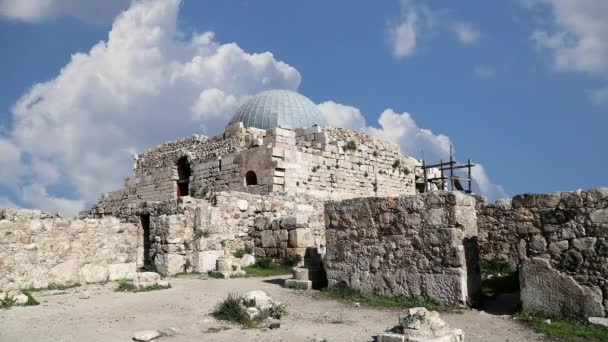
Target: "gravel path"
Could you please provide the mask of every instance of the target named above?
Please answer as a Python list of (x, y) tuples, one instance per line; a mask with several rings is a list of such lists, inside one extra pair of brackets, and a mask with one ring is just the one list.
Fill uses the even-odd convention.
[[(84, 286), (64, 291), (50, 291), (33, 293), (42, 305), (31, 307), (16, 307), (9, 310), (0, 310), (0, 341), (104, 341), (130, 341), (135, 331), (144, 330), (158, 330), (174, 328), (178, 331), (172, 336), (164, 336), (154, 341), (311, 341), (324, 338), (328, 341), (373, 341), (373, 336), (396, 323), (400, 310), (387, 310), (359, 307), (353, 304), (318, 298), (315, 291), (297, 291), (283, 288), (277, 284), (279, 280), (275, 278), (250, 278), (223, 280), (204, 280), (193, 278), (170, 278), (172, 289), (140, 293), (113, 293), (114, 284)], [(276, 300), (286, 303), (288, 315), (283, 319), (281, 329), (243, 329), (214, 319), (209, 315), (215, 304), (231, 292), (243, 293), (252, 290), (264, 290)], [(507, 316), (497, 316), (475, 311), (466, 311), (461, 314), (441, 314), (453, 327), (464, 329), (467, 342), (540, 341), (547, 340)], [(79, 299), (79, 293), (86, 288), (91, 295), (90, 299)]]

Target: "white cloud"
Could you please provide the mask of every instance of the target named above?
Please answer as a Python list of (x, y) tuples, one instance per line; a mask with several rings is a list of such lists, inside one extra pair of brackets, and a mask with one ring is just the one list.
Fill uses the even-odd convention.
[(102, 23), (112, 19), (117, 14), (128, 7), (132, 0), (27, 0), (0, 0), (0, 18), (3, 17), (7, 19), (29, 22), (36, 22), (48, 18), (66, 15), (73, 16), (90, 23)]
[(474, 71), (475, 75), (481, 78), (490, 78), (495, 76), (496, 72), (494, 68), (486, 66), (475, 66)]
[(473, 44), (479, 41), (481, 34), (479, 30), (474, 27), (471, 23), (465, 22), (455, 22), (450, 29), (455, 33), (457, 37), (460, 42), (466, 45)]
[[(14, 126), (8, 142), (0, 140), (0, 154), (6, 157), (0, 170), (5, 181), (20, 182), (22, 202), (51, 211), (57, 210), (72, 214), (96, 200), (100, 193), (119, 188), (123, 178), (131, 172), (133, 150), (140, 152), (159, 143), (194, 133), (191, 128), (200, 127), (205, 134), (217, 134), (222, 130), (235, 107), (250, 95), (269, 88), (298, 89), (301, 77), (296, 69), (275, 59), (271, 53), (249, 54), (235, 44), (220, 44), (215, 41), (212, 33), (197, 34), (188, 40), (176, 29), (180, 0), (139, 0), (115, 19), (107, 41), (98, 43), (88, 53), (76, 53), (55, 79), (36, 85), (19, 99), (13, 109)], [(19, 153), (27, 153), (29, 175), (18, 180)], [(49, 190), (53, 185), (76, 190), (70, 198), (58, 198)]]
[(597, 105), (608, 104), (608, 87), (600, 89), (599, 89), (592, 91), (591, 95), (591, 99), (593, 103)]
[(551, 12), (552, 26), (540, 28), (531, 35), (539, 46), (551, 50), (553, 54), (554, 64), (558, 70), (583, 72), (591, 74), (608, 74), (608, 19), (608, 1), (600, 0), (537, 0), (527, 4), (531, 8), (540, 8)]
[[(319, 104), (318, 106), (328, 122), (333, 126), (360, 130), (378, 138), (398, 144), (403, 153), (418, 158), (422, 158), (422, 151), (424, 151), (424, 159), (428, 161), (437, 162), (442, 159), (448, 160), (452, 143), (448, 136), (434, 133), (430, 130), (419, 127), (412, 116), (408, 112), (399, 113), (390, 108), (385, 110), (378, 118), (378, 127), (368, 126), (363, 115), (358, 108), (329, 101)], [(483, 166), (478, 164), (473, 168), (474, 190), (492, 200), (509, 197), (501, 186), (492, 183)]]
[(399, 22), (389, 25), (388, 31), (389, 39), (392, 49), (393, 56), (397, 58), (402, 58), (407, 57), (413, 54), (416, 47), (418, 25), (419, 15), (417, 11), (413, 6), (410, 1), (404, 0), (401, 2), (402, 12), (402, 17)]
[(329, 125), (333, 127), (339, 127), (362, 131), (366, 130), (366, 121), (358, 108), (337, 103), (329, 100), (318, 105), (318, 107), (321, 111), (326, 119)]

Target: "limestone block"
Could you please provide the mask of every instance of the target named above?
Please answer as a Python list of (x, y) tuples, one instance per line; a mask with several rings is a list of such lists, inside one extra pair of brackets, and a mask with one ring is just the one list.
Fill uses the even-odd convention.
[(113, 264), (108, 266), (109, 274), (109, 280), (114, 281), (112, 280), (125, 279), (134, 279), (136, 272), (136, 263), (120, 263), (118, 264)]
[(379, 341), (382, 342), (405, 342), (405, 336), (401, 334), (389, 333), (383, 333), (379, 335)]
[(61, 285), (69, 285), (77, 283), (79, 280), (79, 260), (70, 260), (59, 264), (50, 269), (50, 279), (51, 283)]
[(597, 224), (608, 224), (608, 208), (604, 209), (598, 210), (591, 212), (589, 216), (592, 223)]
[(228, 257), (226, 258), (222, 257), (222, 258), (217, 259), (216, 268), (218, 272), (232, 272), (233, 270), (232, 266), (233, 266), (232, 258)]
[(141, 288), (142, 287), (147, 287), (157, 285), (163, 285), (165, 284), (161, 284), (161, 278), (160, 274), (153, 272), (141, 272), (136, 274), (134, 281), (134, 285)]
[(600, 289), (580, 285), (570, 276), (561, 273), (551, 267), (548, 260), (541, 258), (533, 258), (524, 260), (520, 273), (521, 300), (524, 312), (543, 313), (550, 315), (576, 317), (605, 316), (605, 311), (602, 301), (602, 294)]
[(295, 267), (297, 268), (293, 268), (292, 272), (293, 274), (293, 278), (297, 280), (309, 280), (309, 270), (306, 268), (301, 268)]
[(240, 260), (240, 263), (241, 267), (245, 267), (250, 266), (255, 264), (255, 258), (253, 255), (249, 254), (245, 254)]
[(308, 290), (312, 289), (312, 281), (308, 280), (287, 279), (286, 281), (285, 279), (285, 287), (299, 289)]
[(97, 283), (104, 282), (108, 280), (109, 272), (107, 267), (105, 266), (93, 264), (85, 264), (80, 271), (81, 275), (81, 279), (86, 283)]
[(573, 239), (572, 242), (572, 247), (582, 250), (588, 249), (593, 247), (597, 239), (594, 237), (586, 237), (584, 238)]
[(314, 237), (310, 228), (298, 228), (293, 230), (289, 231), (289, 246), (297, 248), (298, 247), (310, 247), (314, 246)]
[(145, 330), (143, 331), (139, 331), (134, 333), (133, 340), (135, 341), (146, 342), (151, 341), (159, 337), (160, 333), (156, 331), (150, 330)]
[(248, 210), (248, 201), (246, 200), (238, 200), (237, 202), (237, 206), (239, 210), (243, 212)]
[(161, 273), (167, 275), (171, 275), (183, 272), (184, 268), (185, 261), (184, 256), (178, 254), (174, 254), (162, 254), (156, 255), (154, 262), (157, 270)]
[(244, 301), (248, 301), (255, 300), (256, 305), (257, 307), (261, 307), (269, 305), (273, 303), (272, 298), (269, 296), (263, 291), (257, 290), (253, 290), (255, 291), (250, 291), (245, 293), (242, 297)]
[(261, 232), (261, 243), (263, 248), (272, 248), (277, 247), (277, 240), (276, 242), (274, 231), (270, 230), (265, 230)]

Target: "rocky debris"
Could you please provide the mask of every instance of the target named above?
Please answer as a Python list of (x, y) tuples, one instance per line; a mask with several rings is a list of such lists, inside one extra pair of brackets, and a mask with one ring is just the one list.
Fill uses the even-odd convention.
[(81, 299), (89, 299), (90, 297), (90, 292), (89, 294), (88, 290), (85, 290), (81, 292), (80, 293), (78, 298)]
[(604, 317), (589, 317), (588, 320), (589, 323), (595, 325), (603, 326), (608, 327), (608, 318)]
[(12, 305), (22, 306), (26, 304), (27, 303), (29, 299), (27, 295), (23, 294), (20, 290), (11, 290), (4, 292), (0, 292), (0, 302), (3, 301), (8, 301), (12, 302)]
[(134, 285), (139, 288), (144, 288), (154, 286), (156, 285), (166, 287), (170, 284), (168, 283), (170, 282), (162, 280), (160, 274), (153, 272), (140, 272), (135, 275), (134, 281)]
[(289, 288), (301, 289), (306, 290), (312, 289), (312, 282), (309, 278), (309, 270), (306, 268), (300, 268), (296, 267), (292, 269), (293, 279), (287, 279), (285, 282), (285, 286)]
[(386, 332), (379, 334), (379, 342), (422, 342), (464, 342), (464, 332), (460, 329), (452, 329), (446, 322), (441, 319), (436, 311), (430, 311), (423, 307), (407, 309), (407, 315), (399, 318), (399, 324)]
[(150, 330), (142, 330), (144, 331), (139, 331), (134, 333), (133, 339), (134, 341), (145, 342), (151, 341), (161, 336), (161, 335), (158, 331)]
[(246, 293), (242, 296), (243, 302), (247, 303), (252, 301), (255, 302), (255, 306), (262, 309), (268, 308), (270, 306), (274, 303), (273, 299), (269, 296), (263, 291), (259, 290), (253, 290), (255, 291), (250, 291)]
[(241, 267), (246, 267), (251, 266), (255, 264), (255, 258), (253, 255), (249, 254), (245, 254), (240, 260), (240, 263)]
[(228, 278), (245, 276), (246, 272), (241, 270), (240, 259), (230, 256), (226, 257), (222, 257), (217, 259), (217, 272), (221, 273), (225, 277), (223, 278)]

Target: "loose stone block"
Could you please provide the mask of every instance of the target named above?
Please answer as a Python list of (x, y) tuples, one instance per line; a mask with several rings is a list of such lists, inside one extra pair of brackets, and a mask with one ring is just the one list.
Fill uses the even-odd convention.
[(109, 272), (107, 267), (99, 265), (91, 264), (87, 264), (82, 267), (81, 272), (81, 277), (85, 283), (98, 283), (107, 281), (109, 276)]
[(127, 263), (113, 264), (108, 266), (109, 274), (109, 279), (112, 281), (120, 279), (128, 279), (133, 280), (136, 274), (136, 263)]

